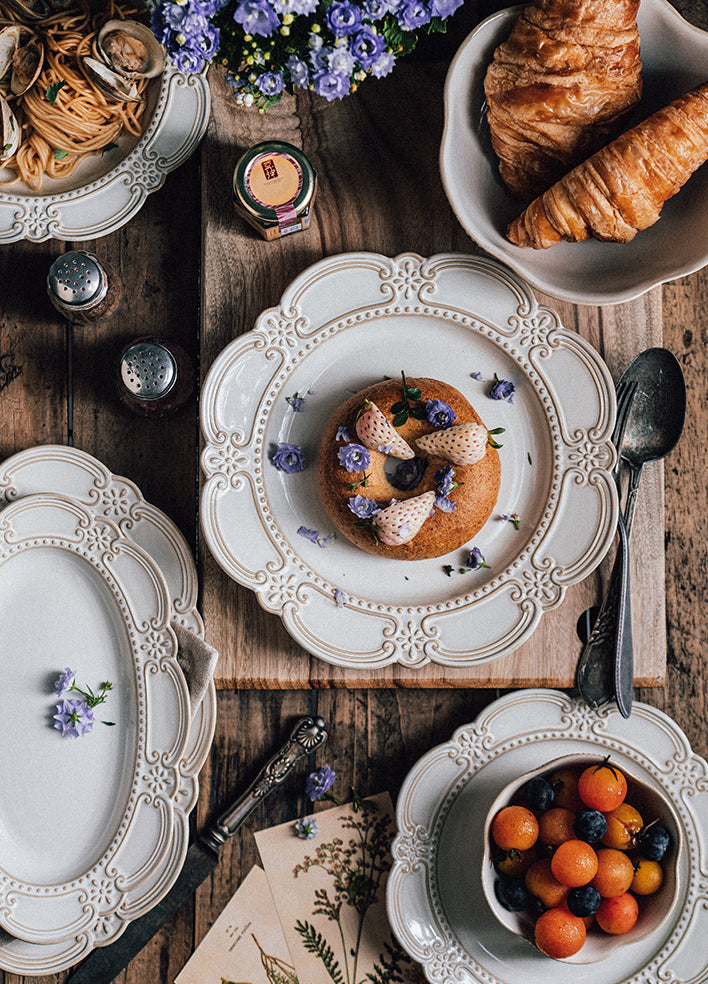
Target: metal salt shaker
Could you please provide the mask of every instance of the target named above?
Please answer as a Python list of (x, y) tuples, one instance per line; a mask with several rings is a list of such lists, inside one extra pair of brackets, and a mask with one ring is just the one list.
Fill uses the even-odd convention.
[(187, 400), (193, 391), (194, 377), (192, 364), (186, 352), (177, 344), (160, 338), (140, 337), (127, 345), (121, 355), (119, 365), (119, 392), (122, 400), (132, 410), (143, 415), (164, 416), (173, 412)]
[(73, 322), (91, 324), (108, 318), (115, 313), (120, 301), (121, 285), (118, 276), (107, 263), (100, 261), (94, 254), (83, 251), (70, 251), (57, 258), (51, 265), (47, 278), (47, 289), (49, 298), (56, 309)]

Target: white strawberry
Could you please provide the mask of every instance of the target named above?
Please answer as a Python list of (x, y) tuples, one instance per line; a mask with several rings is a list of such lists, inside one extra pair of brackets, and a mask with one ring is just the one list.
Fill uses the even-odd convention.
[(488, 431), (482, 424), (474, 423), (465, 423), (456, 425), (421, 436), (417, 440), (418, 448), (427, 454), (438, 456), (458, 465), (471, 465), (481, 460), (485, 457), (488, 441)]
[(393, 503), (377, 513), (374, 518), (374, 525), (378, 538), (387, 546), (399, 546), (412, 540), (419, 531), (425, 521), (432, 513), (436, 496), (435, 491), (430, 491), (423, 494), (407, 500)]
[(366, 401), (365, 408), (356, 421), (356, 432), (363, 445), (370, 450), (384, 450), (397, 458), (407, 460), (415, 457), (415, 453), (410, 446), (396, 430), (390, 422), (373, 402)]

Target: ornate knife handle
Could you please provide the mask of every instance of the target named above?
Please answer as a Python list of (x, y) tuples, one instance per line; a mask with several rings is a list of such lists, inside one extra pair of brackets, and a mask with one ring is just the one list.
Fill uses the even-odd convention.
[(324, 744), (327, 739), (326, 723), (322, 717), (304, 717), (298, 721), (285, 745), (271, 758), (248, 788), (217, 820), (201, 839), (217, 851), (228, 838), (233, 836), (253, 809), (287, 778), (298, 761), (311, 753)]

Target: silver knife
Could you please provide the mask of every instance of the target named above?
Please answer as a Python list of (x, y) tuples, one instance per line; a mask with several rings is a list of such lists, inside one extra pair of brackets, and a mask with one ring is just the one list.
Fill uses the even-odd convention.
[(94, 949), (69, 978), (66, 984), (109, 984), (197, 889), (217, 865), (221, 846), (235, 833), (255, 807), (286, 779), (297, 762), (324, 744), (327, 739), (326, 723), (321, 717), (304, 717), (297, 722), (287, 742), (267, 763), (250, 786), (189, 849), (182, 870), (170, 891), (154, 908), (129, 924), (119, 938), (107, 946)]

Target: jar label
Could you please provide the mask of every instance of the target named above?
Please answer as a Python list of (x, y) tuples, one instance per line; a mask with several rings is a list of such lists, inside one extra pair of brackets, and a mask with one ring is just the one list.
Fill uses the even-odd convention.
[(292, 157), (276, 153), (271, 153), (257, 157), (250, 167), (246, 177), (246, 183), (249, 191), (255, 200), (260, 204), (276, 209), (295, 200), (302, 186), (302, 172)]

